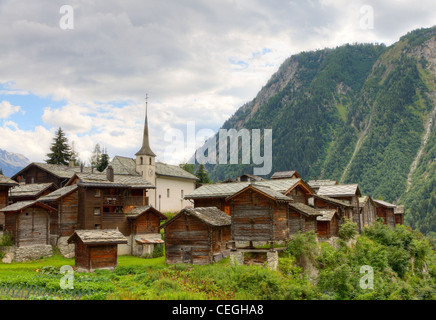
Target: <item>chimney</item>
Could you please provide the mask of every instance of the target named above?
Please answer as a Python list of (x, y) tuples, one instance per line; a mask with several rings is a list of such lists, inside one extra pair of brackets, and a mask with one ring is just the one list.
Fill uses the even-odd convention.
[(75, 167), (75, 163), (74, 160), (70, 160), (69, 163), (69, 165), (67, 166), (71, 167)]
[(112, 182), (114, 182), (114, 171), (113, 167), (109, 165), (106, 170), (107, 179)]
[(95, 167), (91, 166), (91, 173), (94, 173), (94, 168)]
[(83, 173), (84, 165), (82, 162), (80, 165), (80, 172)]

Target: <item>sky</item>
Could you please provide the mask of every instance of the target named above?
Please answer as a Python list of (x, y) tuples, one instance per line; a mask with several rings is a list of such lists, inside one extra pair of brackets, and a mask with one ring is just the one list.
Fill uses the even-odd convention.
[[(286, 58), (299, 52), (339, 46), (348, 43), (383, 43), (391, 45), (407, 32), (436, 24), (436, 0), (389, 0), (377, 1), (343, 0), (273, 1), (253, 0), (170, 0), (164, 1), (62, 0), (0, 0), (0, 149), (24, 155), (31, 161), (40, 162), (45, 160), (56, 131), (61, 126), (82, 161), (88, 162), (96, 143), (107, 149), (110, 158), (116, 155), (131, 157), (141, 148), (145, 111), (145, 98), (147, 93), (150, 143), (158, 161), (176, 164), (186, 161), (190, 156), (188, 126), (203, 140), (202, 134), (215, 132), (243, 104), (253, 99)], [(178, 140), (183, 146), (170, 149)]]

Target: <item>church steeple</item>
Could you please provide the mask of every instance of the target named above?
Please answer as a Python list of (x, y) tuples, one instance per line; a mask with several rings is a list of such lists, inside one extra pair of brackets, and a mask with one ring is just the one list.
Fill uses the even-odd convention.
[(144, 129), (142, 146), (140, 150), (134, 155), (138, 156), (139, 155), (143, 155), (155, 157), (156, 156), (151, 149), (149, 143), (148, 124), (147, 116), (148, 108), (148, 95), (146, 95), (146, 105), (145, 122)]

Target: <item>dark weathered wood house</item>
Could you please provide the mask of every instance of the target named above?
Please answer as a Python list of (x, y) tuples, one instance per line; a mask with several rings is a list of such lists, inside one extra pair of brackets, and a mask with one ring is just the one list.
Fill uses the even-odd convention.
[(356, 223), (358, 232), (360, 232), (362, 228), (363, 223), (361, 217), (359, 205), (359, 197), (361, 197), (361, 193), (359, 188), (357, 184), (338, 184), (331, 186), (321, 186), (318, 191), (316, 195), (327, 196), (339, 200), (345, 201), (352, 205), (352, 221)]
[(343, 224), (344, 218), (352, 219), (353, 215), (353, 205), (348, 202), (349, 201), (344, 201), (333, 198), (326, 196), (317, 195), (313, 195), (313, 199), (311, 204), (314, 208), (321, 209), (334, 209), (337, 211), (339, 219), (339, 224)]
[[(194, 207), (216, 207), (230, 215), (231, 215), (231, 205), (227, 200), (227, 198), (235, 194), (251, 184), (248, 182), (230, 182), (228, 183), (221, 183), (204, 185), (198, 188), (191, 193), (185, 196), (185, 199), (188, 199), (192, 201)], [(255, 185), (260, 186), (268, 187), (277, 192), (284, 194), (289, 193), (289, 194), (298, 192), (298, 195), (306, 193), (304, 191), (300, 191), (300, 189), (306, 190), (302, 187), (304, 184), (300, 178), (292, 178), (290, 179), (263, 180), (255, 182)]]
[(312, 231), (317, 233), (317, 217), (322, 215), (320, 211), (310, 206), (303, 203), (297, 202), (289, 203), (289, 229), (290, 235), (294, 235), (300, 232), (308, 232)]
[[(19, 184), (15, 181), (5, 176), (0, 174), (0, 209), (1, 209), (9, 205), (9, 190), (13, 187), (18, 185)], [(4, 223), (4, 214), (0, 212), (0, 232), (3, 231)]]
[(199, 207), (195, 208), (185, 208), (172, 218), (162, 225), (165, 233), (165, 262), (168, 264), (182, 263), (199, 264), (207, 264), (218, 261), (222, 258), (227, 255), (227, 243), (231, 237), (231, 219), (227, 214), (215, 207), (208, 207), (202, 208)]
[(383, 219), (384, 220), (384, 224), (386, 224), (392, 227), (395, 227), (396, 223), (395, 222), (395, 217), (394, 210), (396, 207), (396, 205), (380, 200), (374, 200), (377, 206), (377, 215), (378, 217)]
[(322, 210), (320, 208), (319, 212), (323, 215), (317, 217), (317, 236), (320, 238), (325, 238), (338, 237), (339, 231), (339, 218), (336, 210), (332, 209)]
[(117, 230), (76, 230), (72, 236), (68, 239), (68, 243), (75, 243), (75, 266), (79, 272), (82, 271), (92, 272), (98, 269), (104, 269), (113, 270), (117, 265), (117, 244), (127, 244), (127, 239)]
[(151, 206), (139, 206), (134, 208), (126, 214), (129, 222), (131, 230), (130, 233), (133, 237), (132, 244), (132, 255), (139, 256), (151, 256), (156, 246), (162, 245), (164, 242), (162, 239), (160, 232), (160, 225), (162, 221), (168, 219), (166, 216)]
[(289, 230), (288, 219), (289, 209), (288, 205), (293, 199), (268, 187), (258, 185), (250, 184), (238, 192), (227, 198), (226, 202), (230, 204), (231, 208), (231, 219), (232, 225), (231, 229), (232, 237), (232, 241), (266, 241), (270, 242), (279, 241), (285, 241), (289, 239)]
[(55, 209), (38, 201), (22, 201), (10, 205), (4, 208), (0, 209), (0, 212), (3, 212), (5, 216), (5, 220), (4, 231), (5, 231), (12, 235), (16, 247), (20, 247), (42, 245), (50, 245), (50, 212), (54, 211)]

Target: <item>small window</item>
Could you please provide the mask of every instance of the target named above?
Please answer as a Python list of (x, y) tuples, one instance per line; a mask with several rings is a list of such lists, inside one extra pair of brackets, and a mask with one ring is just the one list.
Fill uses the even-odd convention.
[(100, 207), (95, 207), (94, 210), (94, 215), (100, 215)]
[(150, 156), (149, 161), (149, 165), (152, 165), (152, 158)]
[(140, 165), (143, 165), (143, 157), (140, 157)]
[(95, 229), (98, 230), (96, 229), (101, 229), (101, 225), (99, 224), (95, 224), (94, 229)]
[(171, 197), (170, 196), (170, 189), (167, 189), (167, 198)]
[(230, 212), (230, 206), (226, 206), (224, 207), (224, 211), (227, 215), (231, 215)]
[(100, 189), (96, 189), (95, 192), (95, 197), (100, 197), (101, 195), (101, 190)]

